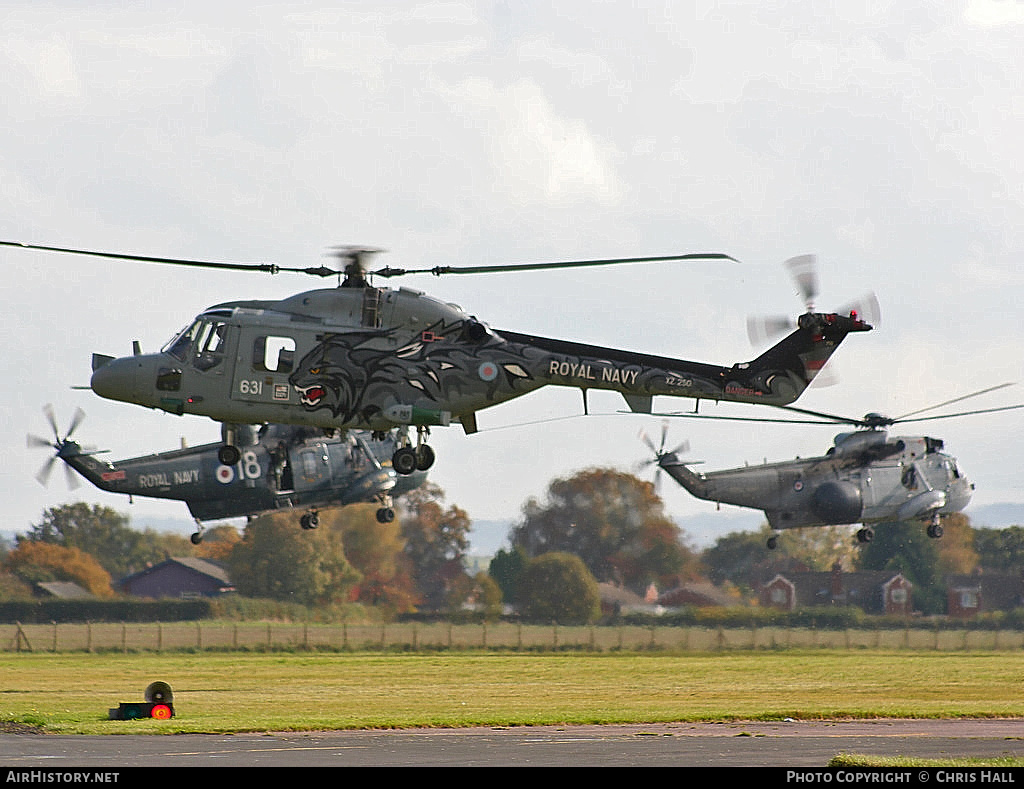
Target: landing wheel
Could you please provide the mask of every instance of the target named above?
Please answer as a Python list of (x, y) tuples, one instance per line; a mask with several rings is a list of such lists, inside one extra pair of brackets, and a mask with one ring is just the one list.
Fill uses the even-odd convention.
[(425, 444), (421, 444), (416, 451), (417, 458), (416, 465), (416, 469), (420, 471), (426, 471), (434, 464), (436, 457), (435, 453), (429, 445)]
[(379, 523), (384, 524), (393, 522), (395, 518), (395, 513), (393, 509), (389, 507), (380, 507), (376, 513), (376, 518)]
[(303, 514), (300, 518), (300, 525), (302, 529), (307, 530), (316, 529), (319, 525), (317, 513), (313, 512)]
[(857, 531), (857, 539), (859, 543), (867, 543), (873, 541), (874, 533), (871, 528), (864, 527)]
[(202, 541), (202, 534), (197, 531), (190, 536), (190, 542), (194, 545), (199, 545)]
[(416, 470), (418, 461), (417, 451), (410, 447), (406, 446), (395, 451), (392, 458), (392, 467), (397, 474), (404, 475), (410, 474)]
[(927, 533), (928, 537), (935, 539), (941, 538), (944, 532), (943, 527), (939, 524), (930, 524), (927, 528)]
[(237, 464), (241, 457), (240, 451), (236, 446), (230, 445), (224, 445), (218, 449), (218, 459), (221, 464), (228, 466), (233, 466)]
[(777, 546), (778, 537), (773, 535), (773, 536), (769, 537), (766, 544), (769, 550), (776, 550)]

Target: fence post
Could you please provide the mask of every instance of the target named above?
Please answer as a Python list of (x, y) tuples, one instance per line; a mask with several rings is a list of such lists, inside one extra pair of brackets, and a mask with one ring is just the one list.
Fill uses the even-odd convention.
[(52, 622), (52, 652), (55, 653), (57, 652), (58, 633), (57, 623), (54, 619)]
[(20, 653), (22, 642), (26, 645), (27, 651), (32, 652), (31, 646), (26, 634), (24, 632), (20, 622), (16, 622), (17, 633), (16, 634), (16, 651)]

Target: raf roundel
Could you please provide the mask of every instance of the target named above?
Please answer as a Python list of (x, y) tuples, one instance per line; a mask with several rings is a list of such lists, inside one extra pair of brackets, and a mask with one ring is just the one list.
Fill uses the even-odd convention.
[(217, 481), (222, 484), (228, 484), (234, 480), (234, 470), (229, 466), (221, 465), (217, 467), (216, 475)]
[(488, 361), (481, 363), (478, 369), (478, 374), (481, 380), (489, 382), (494, 380), (498, 374), (498, 366), (493, 362)]

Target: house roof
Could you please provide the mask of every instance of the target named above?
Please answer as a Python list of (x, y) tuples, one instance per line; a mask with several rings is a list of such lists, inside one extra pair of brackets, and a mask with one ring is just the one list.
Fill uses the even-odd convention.
[(645, 599), (629, 590), (608, 582), (603, 582), (598, 584), (599, 594), (601, 602), (610, 605), (617, 603), (620, 605), (637, 606), (641, 606), (645, 604)]
[(128, 576), (119, 581), (119, 585), (126, 585), (138, 579), (159, 571), (173, 565), (182, 566), (197, 573), (211, 578), (224, 585), (230, 585), (231, 581), (225, 568), (217, 563), (211, 561), (193, 557), (172, 557), (158, 564), (148, 567), (143, 570)]
[(697, 605), (702, 606), (728, 606), (737, 604), (735, 599), (710, 582), (684, 584), (665, 592), (658, 597), (658, 603), (663, 606)]
[(38, 589), (53, 597), (64, 599), (87, 599), (94, 596), (81, 586), (73, 582), (63, 582), (56, 581), (52, 582), (41, 582), (36, 585)]

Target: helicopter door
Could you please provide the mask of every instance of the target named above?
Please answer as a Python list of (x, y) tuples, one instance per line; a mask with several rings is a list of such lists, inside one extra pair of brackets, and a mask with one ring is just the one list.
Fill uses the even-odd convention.
[(316, 444), (302, 449), (298, 453), (298, 459), (297, 468), (293, 469), (295, 486), (297, 490), (317, 487), (325, 482), (329, 482), (331, 470), (329, 453), (326, 444)]
[(291, 398), (291, 387), (287, 379), (294, 367), (296, 344), (295, 339), (282, 333), (275, 333), (273, 329), (246, 330), (240, 341), (232, 395), (234, 399), (272, 404), (287, 404)]

